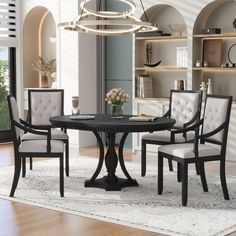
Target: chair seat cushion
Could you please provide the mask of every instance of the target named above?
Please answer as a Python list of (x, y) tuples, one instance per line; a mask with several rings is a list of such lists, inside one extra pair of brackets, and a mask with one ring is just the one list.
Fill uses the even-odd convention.
[[(157, 131), (159, 132), (155, 132), (143, 135), (142, 138), (142, 140), (148, 141), (148, 140), (152, 141), (161, 142), (165, 142), (170, 143), (171, 133), (170, 131)], [(185, 138), (184, 138), (182, 133), (180, 134), (176, 134), (175, 137), (175, 142), (185, 142)], [(187, 135), (187, 140), (190, 140), (194, 138), (194, 132), (188, 132)]]
[[(25, 141), (21, 142), (20, 146), (19, 147), (19, 152), (22, 153), (22, 152), (27, 153), (47, 153), (47, 140), (27, 140), (29, 141)], [(55, 140), (51, 140), (51, 152), (56, 153), (63, 153), (64, 151), (64, 143), (63, 141)]]
[[(55, 129), (51, 129), (51, 138), (54, 140), (68, 140), (69, 138), (67, 134), (61, 130)], [(23, 133), (22, 139), (23, 141), (28, 140), (42, 140), (47, 139), (47, 136), (45, 135), (40, 135), (29, 133), (25, 133), (24, 135)]]
[[(194, 147), (192, 143), (186, 143), (184, 144), (176, 144), (164, 145), (159, 147), (158, 151), (174, 156), (185, 159), (188, 158), (194, 158), (195, 156), (193, 149)], [(216, 155), (220, 155), (220, 149), (214, 146), (210, 145), (203, 144), (199, 144), (199, 157), (203, 157)]]

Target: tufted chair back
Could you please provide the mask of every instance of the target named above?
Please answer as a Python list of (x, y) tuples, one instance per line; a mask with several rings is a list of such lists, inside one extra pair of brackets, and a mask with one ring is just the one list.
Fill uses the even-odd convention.
[(198, 112), (200, 116), (201, 102), (201, 93), (200, 91), (180, 90), (171, 90), (170, 103), (170, 117), (176, 120), (176, 122), (175, 126), (180, 127), (182, 127), (184, 123), (186, 123), (190, 121), (196, 114)]
[[(229, 118), (231, 106), (232, 98), (227, 96), (218, 96), (208, 95), (206, 100), (204, 116), (204, 121), (202, 129), (202, 133), (208, 133), (214, 130), (226, 121), (227, 123), (229, 123)], [(224, 136), (225, 129), (223, 129), (223, 130), (214, 135), (209, 138), (213, 140), (221, 142), (224, 140), (222, 140)], [(226, 127), (228, 131), (228, 124), (227, 125)]]
[(28, 118), (29, 122), (34, 125), (40, 125), (44, 126), (51, 125), (49, 119), (52, 116), (56, 116), (63, 115), (64, 105), (64, 90), (60, 89), (48, 89), (44, 90), (40, 89), (41, 90), (28, 90), (29, 107), (29, 111)]
[(17, 104), (15, 98), (12, 96), (8, 96), (8, 101), (10, 116), (11, 121), (12, 125), (11, 124), (14, 133), (15, 135), (16, 140), (20, 140), (21, 136), (23, 135), (23, 131), (17, 127), (13, 124), (13, 121), (17, 121), (15, 122), (20, 123), (19, 113)]

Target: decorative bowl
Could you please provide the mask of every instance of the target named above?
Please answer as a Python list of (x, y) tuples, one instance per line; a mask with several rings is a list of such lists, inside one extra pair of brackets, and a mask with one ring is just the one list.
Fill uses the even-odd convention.
[(169, 27), (172, 32), (174, 32), (175, 35), (180, 35), (181, 36), (183, 32), (184, 30), (185, 32), (186, 26), (185, 24), (169, 24)]

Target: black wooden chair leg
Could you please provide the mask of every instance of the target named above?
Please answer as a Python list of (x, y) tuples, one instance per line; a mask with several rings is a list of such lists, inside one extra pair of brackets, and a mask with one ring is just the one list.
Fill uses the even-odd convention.
[(178, 161), (177, 166), (177, 178), (178, 182), (181, 182), (182, 178), (182, 166)]
[(163, 191), (163, 157), (159, 152), (158, 154), (158, 195), (161, 195)]
[(146, 144), (143, 140), (142, 142), (142, 146), (141, 155), (141, 175), (142, 177), (146, 175)]
[(59, 180), (60, 184), (60, 193), (61, 197), (64, 197), (64, 163), (63, 156), (60, 156), (59, 161), (60, 162), (59, 164), (60, 182)]
[(202, 185), (203, 189), (204, 192), (208, 192), (208, 188), (206, 180), (205, 170), (204, 166), (204, 162), (202, 162), (198, 164), (200, 174), (201, 180)]
[(186, 163), (185, 162), (182, 166), (182, 204), (183, 206), (187, 206), (188, 196), (188, 164)]
[(26, 158), (25, 157), (21, 158), (22, 160), (22, 177), (25, 177), (26, 173)]
[(21, 161), (20, 157), (16, 157), (18, 158), (15, 158), (15, 169), (14, 174), (13, 181), (10, 193), (10, 197), (14, 197), (14, 194), (17, 187), (20, 175), (21, 167)]
[(224, 198), (225, 200), (229, 200), (229, 196), (227, 186), (225, 172), (225, 164), (224, 160), (221, 160), (220, 163), (220, 174), (221, 184), (223, 192)]
[(34, 169), (33, 168), (33, 159), (34, 158), (30, 157), (30, 170)]
[(199, 163), (197, 162), (195, 162), (196, 174), (199, 175), (200, 175), (200, 169), (199, 171), (200, 166), (199, 168)]
[(168, 157), (169, 170), (169, 171), (173, 171), (173, 167), (172, 160), (171, 161)]
[(68, 178), (69, 174), (69, 142), (67, 142), (69, 141), (65, 142), (65, 163), (66, 175)]

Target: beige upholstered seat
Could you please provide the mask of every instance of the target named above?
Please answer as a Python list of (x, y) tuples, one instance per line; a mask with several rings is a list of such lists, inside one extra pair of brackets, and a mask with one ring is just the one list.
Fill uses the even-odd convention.
[[(22, 165), (22, 176), (25, 177), (25, 166), (26, 158), (37, 157), (43, 158), (48, 158), (52, 157), (55, 158), (59, 158), (60, 168), (60, 194), (63, 198), (64, 194), (64, 173), (63, 168), (64, 162), (63, 158), (64, 148), (64, 142), (59, 140), (52, 140), (51, 135), (50, 128), (48, 128), (43, 131), (35, 130), (30, 128), (30, 124), (27, 123), (19, 118), (19, 114), (17, 105), (14, 96), (8, 96), (8, 100), (10, 116), (11, 120), (11, 126), (14, 139), (15, 172), (11, 189), (10, 196), (13, 197), (18, 184), (21, 168)], [(36, 135), (35, 136), (33, 140), (22, 141), (22, 137), (24, 132), (28, 132), (28, 134)], [(39, 137), (43, 136), (46, 138), (38, 140), (34, 139), (38, 136)]]
[[(178, 165), (178, 180), (182, 182), (182, 203), (185, 207), (187, 205), (188, 177), (188, 164), (195, 163), (199, 171), (203, 188), (206, 193), (208, 190), (205, 173), (204, 163), (208, 161), (220, 161), (220, 174), (221, 184), (225, 200), (229, 200), (229, 196), (227, 188), (225, 173), (225, 157), (227, 141), (227, 136), (232, 100), (232, 96), (226, 96), (208, 95), (206, 101), (203, 119), (191, 127), (176, 131), (171, 131), (177, 134), (184, 131), (195, 129), (194, 143), (190, 143), (172, 144), (160, 146), (158, 152), (158, 194), (162, 194), (163, 188), (163, 158), (169, 158), (167, 159), (177, 161)], [(201, 126), (201, 135), (198, 134), (200, 124)]]

